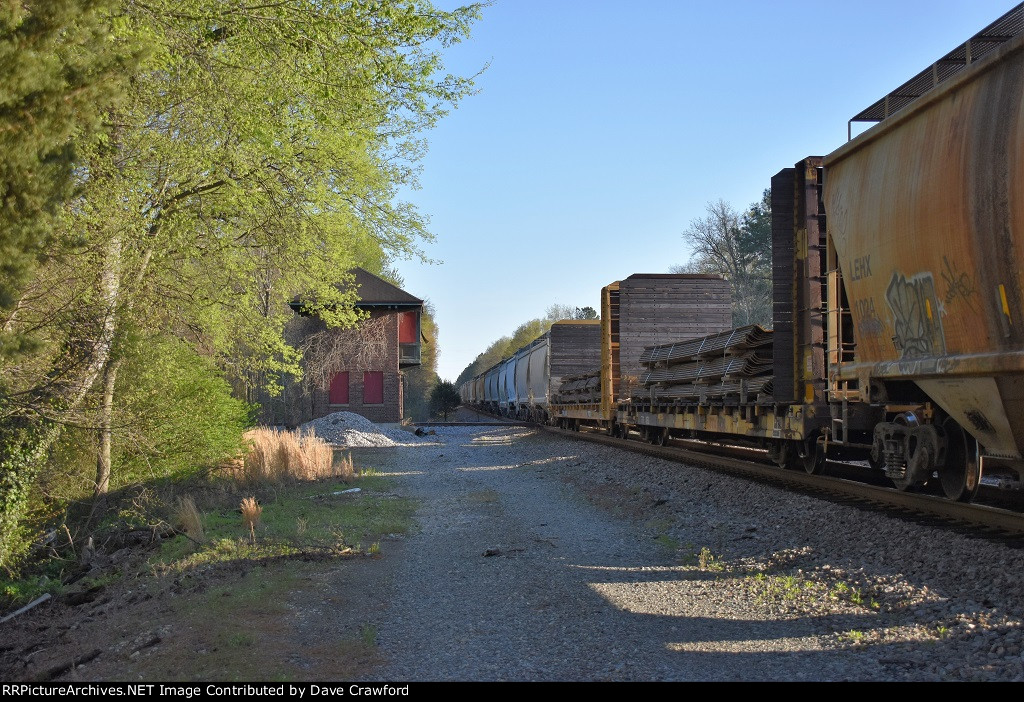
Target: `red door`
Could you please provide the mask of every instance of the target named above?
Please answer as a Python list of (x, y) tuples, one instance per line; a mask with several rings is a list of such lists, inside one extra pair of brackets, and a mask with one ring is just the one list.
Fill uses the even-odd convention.
[(329, 403), (332, 405), (345, 405), (349, 404), (349, 371), (336, 373), (332, 378), (329, 389)]

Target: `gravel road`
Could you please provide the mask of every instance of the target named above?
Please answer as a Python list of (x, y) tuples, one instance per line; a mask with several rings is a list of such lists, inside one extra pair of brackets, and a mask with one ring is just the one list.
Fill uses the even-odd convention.
[[(398, 680), (858, 680), (1021, 679), (1020, 550), (700, 470), (519, 427), (446, 427), (438, 430), (437, 444), (374, 450), (372, 462), (396, 476), (399, 491), (420, 500), (419, 530), (402, 543), (389, 543), (371, 583), (383, 605), (371, 614), (385, 663), (375, 671), (379, 679)], [(354, 587), (343, 577), (333, 587)]]

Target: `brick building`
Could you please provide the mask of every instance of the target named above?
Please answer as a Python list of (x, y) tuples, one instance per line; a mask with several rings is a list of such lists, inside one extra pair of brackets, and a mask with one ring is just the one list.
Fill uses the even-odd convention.
[(301, 299), (290, 303), (296, 314), (285, 331), (290, 344), (302, 349), (305, 376), (301, 382), (286, 382), (282, 395), (264, 406), (265, 420), (275, 424), (294, 426), (337, 411), (351, 411), (376, 422), (399, 422), (404, 416), (403, 369), (421, 365), (421, 318), (423, 301), (361, 268), (351, 270), (359, 298), (356, 307), (370, 315), (354, 329), (331, 330), (317, 317), (304, 314)]

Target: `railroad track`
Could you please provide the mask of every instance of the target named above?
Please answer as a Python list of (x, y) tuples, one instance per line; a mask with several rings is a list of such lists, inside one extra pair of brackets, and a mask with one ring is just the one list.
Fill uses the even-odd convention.
[[(721, 455), (675, 446), (655, 446), (639, 440), (625, 441), (592, 431), (573, 431), (542, 425), (544, 431), (567, 438), (588, 441), (676, 462), (682, 462), (733, 475), (738, 475), (769, 484), (782, 485), (824, 498), (880, 511), (932, 525), (967, 529), (969, 533), (1024, 547), (1024, 514), (997, 507), (975, 503), (965, 504), (926, 494), (899, 491), (891, 487), (880, 486), (829, 475), (812, 475), (802, 472), (782, 469), (764, 459), (757, 461), (753, 449), (744, 457), (744, 449), (729, 448), (729, 455)], [(827, 470), (833, 471), (844, 464), (830, 464)]]

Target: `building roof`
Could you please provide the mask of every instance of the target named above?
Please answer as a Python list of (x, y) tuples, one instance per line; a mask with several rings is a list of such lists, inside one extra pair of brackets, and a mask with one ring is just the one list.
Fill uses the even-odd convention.
[(355, 278), (352, 285), (358, 289), (359, 301), (356, 307), (373, 307), (403, 305), (412, 305), (419, 306), (423, 304), (423, 300), (415, 297), (383, 279), (361, 268), (357, 267), (349, 271)]
[(1002, 44), (1024, 32), (1024, 3), (1020, 3), (995, 21), (908, 81), (853, 117), (849, 122), (876, 122), (884, 120), (931, 90), (940, 83), (956, 75), (984, 56), (999, 48)]
[[(385, 280), (357, 266), (346, 273), (355, 277), (350, 283), (339, 284), (339, 288), (346, 289), (352, 287), (356, 288), (359, 299), (355, 304), (355, 308), (366, 309), (375, 309), (386, 308), (395, 309), (421, 307), (424, 301), (415, 297)], [(298, 296), (289, 304), (294, 310), (301, 312), (303, 307), (302, 298)]]

